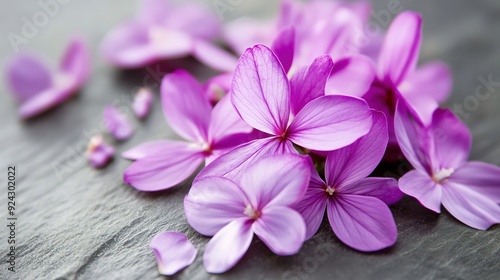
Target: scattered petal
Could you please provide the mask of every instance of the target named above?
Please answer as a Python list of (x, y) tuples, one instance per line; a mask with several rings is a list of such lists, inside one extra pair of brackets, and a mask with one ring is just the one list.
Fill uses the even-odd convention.
[(125, 115), (112, 106), (106, 106), (104, 113), (104, 120), (103, 120), (108, 131), (112, 134), (115, 139), (122, 141), (126, 140), (132, 136), (133, 132), (133, 127), (126, 115)]
[(105, 143), (104, 142), (102, 135), (94, 135), (90, 140), (87, 151), (87, 156), (92, 167), (99, 168), (103, 167), (108, 164), (113, 157), (116, 150), (111, 146)]
[(158, 269), (161, 274), (170, 276), (174, 274), (193, 263), (196, 258), (197, 251), (191, 242), (187, 239), (186, 235), (182, 233), (169, 231), (170, 232), (162, 232), (156, 235), (151, 241), (150, 246), (153, 250), (158, 264)]
[(134, 112), (137, 117), (141, 119), (143, 119), (149, 115), (153, 102), (153, 94), (151, 90), (147, 88), (142, 88), (140, 89), (139, 89), (134, 98), (133, 107)]

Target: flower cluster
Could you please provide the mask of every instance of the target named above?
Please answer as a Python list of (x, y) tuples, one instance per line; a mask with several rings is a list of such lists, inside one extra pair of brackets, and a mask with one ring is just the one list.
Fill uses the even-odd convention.
[[(192, 55), (201, 62), (223, 73), (201, 84), (188, 71), (180, 69), (164, 76), (161, 85), (161, 105), (167, 122), (182, 140), (160, 140), (144, 143), (123, 153), (122, 157), (134, 161), (123, 174), (124, 181), (140, 191), (157, 191), (175, 187), (202, 167), (184, 201), (186, 221), (200, 234), (212, 237), (205, 248), (203, 258), (205, 269), (211, 273), (222, 273), (232, 268), (249, 248), (254, 234), (278, 255), (296, 254), (305, 241), (315, 235), (326, 214), (333, 233), (347, 246), (363, 252), (377, 251), (394, 245), (397, 239), (397, 228), (389, 206), (399, 201), (403, 193), (418, 199), (422, 205), (438, 213), (443, 205), (451, 215), (470, 227), (484, 230), (500, 221), (500, 168), (486, 163), (467, 162), (471, 144), (471, 135), (466, 126), (449, 110), (438, 107), (450, 95), (452, 82), (450, 71), (443, 62), (433, 62), (417, 67), (421, 36), (422, 19), (418, 13), (405, 11), (395, 18), (386, 33), (368, 35), (364, 32), (370, 8), (367, 3), (355, 3), (314, 1), (304, 4), (289, 0), (283, 0), (278, 18), (266, 22), (242, 18), (223, 27), (205, 8), (189, 4), (175, 5), (166, 0), (144, 0), (136, 19), (120, 25), (108, 33), (102, 45), (103, 57), (119, 67), (139, 67), (155, 61)], [(29, 117), (64, 98), (83, 82), (87, 68), (72, 68), (84, 50), (79, 44), (72, 44), (63, 63), (64, 85), (46, 80), (50, 77), (41, 64), (31, 58), (21, 57), (9, 69), (10, 84), (21, 103), (21, 116)], [(198, 252), (184, 234), (170, 231), (158, 234), (151, 242), (161, 274), (172, 275), (192, 263)], [(392, 161), (403, 156), (416, 168), (400, 178), (381, 178), (370, 176), (381, 161)], [(109, 131), (117, 140), (127, 140), (134, 130), (126, 117), (112, 107), (106, 107), (105, 118)], [(92, 166), (102, 166), (114, 152), (97, 137), (89, 148)], [(152, 104), (152, 92), (142, 88), (132, 106), (139, 119), (148, 114)], [(234, 56), (212, 42), (219, 37), (234, 51)], [(27, 62), (30, 69), (29, 75), (22, 69)]]

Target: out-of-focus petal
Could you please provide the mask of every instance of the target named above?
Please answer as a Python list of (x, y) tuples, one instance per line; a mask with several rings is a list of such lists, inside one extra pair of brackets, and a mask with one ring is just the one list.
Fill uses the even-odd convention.
[(211, 40), (218, 36), (221, 31), (221, 21), (210, 9), (199, 3), (191, 3), (184, 1), (183, 3), (176, 6), (168, 16), (164, 16), (164, 26), (177, 30), (196, 39)]
[(297, 253), (301, 248), (306, 236), (306, 227), (302, 217), (299, 213), (294, 210), (287, 207), (277, 206), (270, 206), (263, 209), (261, 217), (256, 220), (252, 227), (255, 234), (277, 255), (292, 255)]
[(132, 136), (133, 132), (133, 127), (126, 115), (121, 112), (112, 106), (106, 106), (104, 113), (104, 118), (103, 120), (108, 131), (112, 134), (114, 138), (121, 141), (126, 140)]
[(111, 146), (103, 142), (103, 137), (100, 135), (94, 135), (90, 140), (87, 151), (87, 156), (92, 167), (99, 168), (103, 167), (108, 164), (113, 157), (116, 150)]
[(133, 108), (135, 115), (141, 119), (143, 119), (149, 115), (153, 102), (153, 94), (151, 90), (147, 88), (141, 88), (136, 94), (134, 98), (133, 104)]
[(208, 137), (210, 142), (218, 142), (229, 136), (233, 134), (244, 133), (249, 133), (254, 129), (244, 122), (238, 114), (231, 101), (231, 95), (227, 95), (219, 101), (212, 110), (210, 122), (208, 128)]
[(170, 150), (168, 151), (164, 150), (162, 154), (158, 153), (157, 155), (143, 158), (136, 161), (129, 166), (123, 175), (124, 181), (139, 190), (146, 191), (156, 191), (170, 188), (178, 184), (190, 176), (202, 163), (205, 156), (200, 148), (193, 147), (192, 144), (186, 143), (184, 147), (180, 147), (176, 151)]
[(368, 106), (365, 101), (353, 97), (336, 95), (330, 95), (317, 98), (306, 104), (293, 120), (288, 131), (288, 139), (301, 146), (310, 149), (322, 151), (327, 151), (337, 149), (343, 147), (352, 143), (369, 132), (372, 125), (372, 115)]
[(275, 28), (273, 22), (247, 17), (243, 17), (235, 20), (224, 25), (224, 38), (228, 45), (238, 54), (243, 54), (247, 48), (259, 44), (270, 45), (275, 34)]
[(158, 234), (151, 240), (150, 245), (155, 255), (159, 272), (164, 275), (172, 275), (193, 263), (197, 254), (197, 250), (187, 238), (185, 234), (178, 232), (168, 231), (170, 232), (162, 232)]
[(27, 54), (21, 54), (16, 56), (8, 62), (6, 69), (7, 83), (12, 92), (14, 97), (19, 101), (22, 102), (50, 88), (52, 84), (52, 77), (50, 72), (42, 62), (35, 56)]
[(403, 194), (399, 188), (397, 180), (393, 178), (386, 178), (368, 177), (360, 181), (344, 187), (338, 190), (339, 193), (362, 195), (368, 196), (375, 197), (379, 199), (388, 205), (391, 205), (397, 202), (402, 198)]
[(353, 195), (343, 195), (329, 200), (327, 211), (330, 224), (336, 236), (345, 244), (355, 249), (362, 251), (375, 251), (392, 246), (396, 242), (397, 236), (397, 228), (392, 214), (387, 205), (377, 198), (365, 196)]
[(175, 6), (172, 1), (168, 0), (141, 0), (140, 5), (138, 9), (138, 14), (137, 16), (138, 20), (146, 24), (155, 25), (160, 25), (164, 22), (166, 17), (168, 17), (175, 12)]
[(204, 64), (214, 69), (225, 72), (230, 72), (234, 71), (237, 62), (237, 58), (231, 54), (221, 48), (217, 46), (212, 43), (202, 40), (196, 40), (193, 44), (193, 48), (192, 55), (198, 60)]
[(165, 76), (162, 81), (161, 88), (161, 98), (164, 114), (169, 124), (179, 135), (188, 140), (195, 142), (207, 141), (207, 131), (210, 120), (212, 108), (207, 98), (203, 93), (201, 85), (189, 73), (184, 70), (178, 70)]
[(457, 184), (465, 186), (491, 199), (500, 205), (500, 167), (494, 165), (481, 162), (469, 162), (456, 170), (448, 179), (450, 181)]
[(130, 160), (136, 160), (141, 159), (147, 157), (151, 157), (160, 154), (174, 155), (177, 150), (181, 150), (185, 149), (188, 143), (182, 141), (160, 140), (153, 141), (147, 142), (141, 144), (122, 153), (123, 157)]
[(205, 249), (203, 259), (205, 270), (210, 273), (222, 273), (232, 268), (243, 256), (246, 252), (253, 238), (252, 221), (247, 218), (242, 218), (233, 221), (220, 230), (208, 243)]
[(316, 233), (320, 226), (323, 219), (327, 203), (327, 194), (325, 191), (325, 183), (317, 179), (318, 176), (316, 170), (313, 174), (309, 186), (301, 202), (295, 204), (293, 208), (297, 210), (302, 216), (306, 225), (306, 239), (310, 239)]
[(271, 48), (281, 63), (285, 72), (288, 72), (292, 64), (294, 55), (295, 33), (295, 29), (292, 27), (287, 27), (280, 31), (277, 36), (274, 40), (272, 44)]
[(290, 96), (292, 110), (293, 114), (297, 114), (307, 103), (317, 98), (325, 95), (325, 85), (332, 69), (334, 63), (329, 55), (323, 55), (316, 58), (311, 65), (303, 67), (295, 72), (290, 80), (291, 98)]
[(402, 192), (406, 194), (416, 198), (422, 205), (431, 210), (435, 212), (440, 213), (441, 203), (443, 195), (442, 193), (443, 191), (441, 186), (432, 180), (430, 176), (418, 170), (412, 170), (407, 173), (399, 179), (399, 186)]
[(354, 56), (348, 57), (336, 62), (332, 70), (329, 78), (326, 84), (326, 94), (340, 94), (361, 97), (367, 92), (375, 77), (375, 72), (373, 62), (367, 57), (360, 55), (356, 55)]
[(279, 61), (270, 49), (262, 45), (259, 45), (247, 50), (239, 59), (234, 75), (232, 86), (232, 102), (242, 118), (250, 125), (255, 128), (270, 134), (281, 135), (285, 130), (288, 123), (290, 111), (290, 89), (287, 77)]
[(189, 193), (184, 200), (184, 205), (185, 215), (188, 222), (195, 230), (204, 235), (212, 236), (234, 219), (247, 217), (244, 213), (248, 200), (242, 189), (231, 180), (221, 177), (206, 177), (193, 184)]
[(53, 108), (70, 98), (75, 93), (69, 91), (51, 87), (43, 91), (30, 98), (22, 103), (18, 111), (20, 116), (24, 119), (32, 118)]
[(88, 77), (90, 72), (90, 62), (91, 60), (90, 53), (86, 44), (82, 38), (76, 37), (71, 41), (66, 49), (61, 61), (59, 68), (59, 70), (63, 75), (67, 75), (71, 80), (68, 84), (69, 90), (73, 91), (77, 89), (84, 84)]
[(383, 80), (391, 80), (396, 86), (405, 79), (406, 75), (414, 70), (418, 59), (421, 41), (421, 32), (422, 20), (419, 14), (411, 11), (407, 11), (398, 15), (391, 24), (385, 38), (379, 59), (379, 77)]
[(210, 101), (214, 104), (220, 100), (230, 91), (233, 74), (231, 73), (223, 73), (212, 78), (205, 82), (203, 86), (204, 90)]
[(371, 129), (367, 134), (357, 140), (352, 144), (346, 147), (333, 151), (328, 154), (325, 166), (325, 177), (328, 184), (336, 187), (340, 190), (345, 186), (355, 183), (371, 174), (376, 167), (380, 162), (385, 152), (388, 140), (387, 122), (383, 113), (378, 111), (372, 110), (373, 122)]
[(438, 61), (430, 62), (417, 68), (411, 73), (408, 76), (398, 88), (403, 95), (408, 96), (413, 95), (417, 96), (426, 95), (432, 98), (438, 102), (444, 102), (450, 95), (453, 83), (451, 71), (445, 63)]
[(500, 223), (500, 206), (492, 199), (466, 186), (458, 184), (449, 180), (443, 184), (443, 195), (442, 202), (444, 207), (456, 218), (465, 224), (476, 229), (485, 230), (494, 224)]

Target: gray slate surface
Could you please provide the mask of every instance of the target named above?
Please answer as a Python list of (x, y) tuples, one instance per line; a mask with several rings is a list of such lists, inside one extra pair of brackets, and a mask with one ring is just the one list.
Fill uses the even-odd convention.
[[(461, 224), (446, 212), (437, 215), (419, 205), (415, 200), (407, 197), (392, 208), (399, 231), (398, 243), (391, 248), (377, 253), (365, 254), (352, 250), (340, 243), (325, 223), (315, 237), (306, 243), (298, 255), (287, 257), (274, 256), (261, 241), (255, 240), (247, 254), (233, 270), (220, 276), (213, 276), (204, 272), (201, 257), (204, 245), (209, 240), (190, 229), (183, 215), (182, 200), (189, 187), (189, 182), (170, 190), (152, 194), (138, 192), (123, 183), (121, 177), (129, 162), (118, 158), (105, 170), (94, 170), (88, 167), (83, 156), (89, 133), (99, 128), (104, 105), (112, 103), (127, 106), (135, 87), (143, 84), (152, 70), (120, 71), (99, 59), (98, 44), (107, 30), (133, 14), (136, 4), (133, 0), (124, 1), (70, 0), (20, 49), (35, 50), (55, 63), (71, 34), (78, 31), (87, 38), (94, 56), (91, 78), (79, 96), (47, 114), (30, 122), (18, 121), (13, 100), (9, 95), (3, 81), (0, 85), (1, 159), (2, 171), (10, 164), (18, 165), (18, 226), (17, 273), (9, 273), (4, 258), (7, 253), (6, 208), (6, 187), (0, 194), (0, 256), (0, 279), (164, 279), (158, 274), (154, 257), (147, 244), (158, 231), (171, 230), (184, 231), (201, 251), (195, 263), (172, 279), (500, 279), (500, 226), (495, 226), (486, 231), (478, 231)], [(463, 104), (479, 84), (478, 77), (492, 76), (494, 81), (500, 81), (500, 2), (496, 0), (471, 1), (467, 0), (418, 1), (402, 0), (402, 6), (422, 12), (424, 20), (424, 41), (421, 62), (439, 58), (450, 64), (455, 78), (454, 93), (447, 105)], [(464, 119), (474, 135), (472, 159), (500, 165), (500, 87), (495, 87), (494, 92)], [(23, 17), (31, 18), (40, 8), (37, 1), (3, 1), (0, 13), (0, 62), (2, 66), (14, 52), (6, 37), (9, 32), (20, 33)], [(165, 122), (157, 101), (151, 116), (143, 123), (136, 122), (136, 134), (129, 142), (116, 144), (119, 152), (145, 141), (175, 137)], [(276, 9), (276, 4), (263, 1), (247, 1), (226, 14), (226, 20), (246, 14), (266, 15)], [(212, 73), (192, 60), (173, 62), (174, 67), (186, 63), (196, 68), (196, 74), (202, 79)], [(388, 0), (376, 2), (374, 12), (386, 9)], [(391, 172), (398, 173), (398, 166), (391, 166)], [(1, 180), (6, 183), (6, 173)]]

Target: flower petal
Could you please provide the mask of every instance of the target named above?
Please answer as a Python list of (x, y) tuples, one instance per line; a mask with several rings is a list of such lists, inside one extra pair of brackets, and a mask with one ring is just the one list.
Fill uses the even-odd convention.
[(146, 191), (156, 191), (170, 188), (178, 184), (187, 178), (202, 164), (204, 157), (203, 152), (198, 148), (193, 148), (191, 144), (186, 143), (184, 147), (180, 147), (176, 150), (162, 151), (163, 153), (157, 153), (157, 155), (143, 158), (136, 161), (129, 166), (123, 175), (124, 181), (139, 190)]
[(255, 234), (277, 255), (292, 255), (297, 253), (305, 240), (306, 232), (306, 227), (302, 217), (298, 212), (287, 207), (277, 206), (271, 206), (263, 208), (262, 212), (262, 216), (255, 221), (252, 227)]
[(203, 86), (204, 90), (210, 101), (214, 104), (220, 100), (230, 91), (233, 74), (231, 73), (223, 73), (218, 75), (211, 78), (205, 82)]
[(427, 208), (437, 213), (440, 213), (441, 203), (443, 194), (442, 193), (442, 187), (431, 179), (430, 176), (418, 170), (412, 170), (407, 173), (399, 179), (399, 186), (402, 192), (406, 194), (414, 197), (419, 200), (420, 203)]
[(161, 98), (164, 114), (168, 122), (173, 129), (177, 133), (185, 139), (194, 142), (202, 142), (207, 141), (207, 131), (210, 120), (212, 108), (207, 98), (203, 93), (202, 87), (189, 73), (183, 70), (178, 70), (165, 76), (162, 81), (161, 88)]
[(351, 144), (369, 131), (372, 125), (372, 116), (369, 108), (365, 101), (353, 97), (336, 95), (331, 95), (318, 98), (308, 103), (304, 107), (296, 116), (292, 122), (288, 130), (288, 139), (301, 146), (310, 149), (322, 151), (327, 151), (337, 149)]
[[(83, 85), (88, 78), (90, 71), (90, 63), (91, 59), (89, 50), (86, 44), (82, 38), (74, 37), (67, 47), (60, 63), (59, 70), (64, 76), (68, 76), (69, 81), (67, 83), (67, 87), (72, 91), (76, 90)], [(62, 87), (65, 88), (66, 86), (64, 80)]]
[(197, 60), (210, 67), (217, 70), (226, 72), (230, 72), (234, 71), (237, 62), (237, 58), (228, 52), (212, 43), (202, 40), (196, 40), (193, 44), (193, 49), (192, 54)]
[(372, 110), (373, 122), (372, 126), (368, 134), (360, 138), (350, 145), (340, 149), (330, 152), (327, 157), (325, 167), (325, 174), (326, 182), (332, 186), (336, 186), (340, 191), (345, 185), (350, 185), (359, 181), (370, 175), (380, 162), (385, 152), (387, 146), (388, 138), (387, 122), (383, 113), (378, 111)]
[(378, 198), (389, 206), (397, 202), (402, 198), (403, 194), (399, 188), (397, 180), (393, 178), (385, 178), (369, 177), (350, 185), (344, 187), (338, 190), (339, 193), (345, 194), (349, 194), (369, 196)]
[(241, 218), (231, 222), (219, 231), (215, 235), (208, 243), (205, 249), (203, 258), (205, 270), (210, 273), (223, 273), (230, 269), (241, 259), (248, 249), (253, 238), (252, 223), (248, 218)]
[(289, 206), (295, 204), (301, 200), (307, 188), (311, 176), (310, 171), (309, 164), (306, 157), (295, 154), (278, 154), (276, 155), (271, 155), (262, 158), (246, 168), (246, 172), (241, 176), (240, 184), (243, 190), (247, 195), (253, 207), (260, 209), (270, 205)]
[(185, 234), (178, 232), (168, 231), (170, 232), (162, 232), (158, 234), (151, 240), (150, 247), (152, 248), (156, 258), (159, 272), (164, 275), (172, 275), (193, 263), (196, 258), (197, 252), (196, 248), (193, 245), (187, 238)]
[(308, 103), (317, 98), (325, 95), (325, 85), (327, 80), (334, 65), (330, 55), (323, 55), (316, 58), (311, 65), (299, 69), (292, 77), (290, 81), (292, 113), (296, 114)]
[(31, 98), (23, 102), (19, 108), (18, 112), (20, 116), (24, 119), (32, 118), (41, 114), (53, 108), (62, 103), (71, 97), (76, 92), (71, 92), (67, 90), (64, 90), (51, 87), (37, 94)]
[(44, 91), (50, 88), (52, 84), (52, 75), (43, 63), (35, 56), (27, 54), (21, 54), (16, 56), (11, 60), (8, 63), (6, 67), (7, 84), (12, 91), (13, 95), (18, 101), (23, 102)]
[(392, 214), (387, 205), (378, 199), (373, 197), (354, 195), (343, 195), (330, 200), (327, 208), (328, 218), (331, 226), (336, 236), (345, 244), (357, 250), (364, 251), (377, 251), (391, 246), (396, 243), (397, 235), (397, 228)]
[(391, 80), (396, 86), (405, 79), (406, 75), (412, 72), (416, 65), (421, 42), (421, 32), (422, 20), (420, 14), (413, 12), (407, 11), (398, 15), (392, 22), (386, 35), (379, 58), (379, 75), (382, 80)]
[(185, 1), (173, 8), (168, 16), (164, 15), (163, 18), (163, 25), (169, 28), (183, 33), (193, 38), (209, 41), (216, 38), (221, 33), (221, 20), (209, 9), (204, 5), (200, 3), (190, 3)]
[(311, 239), (318, 230), (320, 226), (323, 219), (326, 208), (327, 202), (327, 195), (325, 191), (325, 183), (317, 179), (318, 176), (315, 170), (316, 175), (312, 175), (310, 183), (308, 188), (302, 200), (298, 203), (293, 206), (295, 210), (299, 212), (303, 218), (306, 225), (306, 239)]
[(147, 88), (142, 88), (140, 89), (139, 89), (134, 98), (133, 105), (133, 109), (135, 114), (138, 118), (143, 119), (149, 115), (153, 102), (153, 94), (151, 90)]
[(500, 223), (500, 206), (495, 201), (480, 193), (463, 185), (462, 185), (449, 180), (443, 185), (443, 197), (442, 202), (444, 207), (456, 218), (465, 224), (476, 229), (485, 230), (494, 224)]
[(165, 21), (165, 17), (167, 17), (173, 14), (175, 10), (175, 6), (173, 5), (172, 1), (168, 0), (141, 0), (140, 5), (138, 9), (138, 20), (144, 23), (151, 24), (161, 25)]
[(96, 168), (100, 168), (106, 166), (113, 157), (115, 153), (115, 149), (111, 146), (105, 143), (104, 143), (103, 139), (101, 135), (96, 135), (91, 138), (89, 143), (87, 152), (87, 156), (92, 167)]
[(216, 104), (211, 113), (211, 117), (210, 122), (208, 128), (208, 134), (209, 142), (218, 142), (231, 135), (241, 133), (249, 133), (254, 129), (244, 122), (238, 114), (231, 101), (231, 95), (229, 94), (224, 97)]
[(193, 184), (189, 193), (184, 200), (184, 205), (185, 215), (188, 222), (195, 230), (204, 235), (212, 236), (234, 219), (247, 217), (244, 213), (248, 200), (245, 194), (241, 188), (231, 180), (221, 177), (206, 177)]
[(410, 73), (403, 83), (398, 87), (401, 93), (406, 96), (415, 95), (413, 96), (424, 95), (428, 95), (438, 102), (444, 102), (450, 95), (453, 83), (451, 71), (445, 63), (438, 61), (433, 61), (417, 68), (414, 72)]
[(272, 44), (271, 48), (281, 63), (285, 72), (288, 72), (292, 64), (294, 55), (295, 33), (295, 29), (292, 27), (286, 27), (279, 32), (277, 36), (274, 40)]
[(500, 167), (494, 165), (481, 162), (469, 162), (456, 170), (448, 179), (454, 183), (465, 186), (483, 195), (488, 197), (500, 205)]
[(332, 70), (329, 78), (326, 84), (326, 94), (340, 94), (361, 97), (367, 92), (375, 77), (375, 70), (372, 62), (369, 58), (362, 55), (355, 55), (340, 60), (336, 62)]
[(108, 131), (112, 134), (115, 139), (122, 141), (127, 139), (131, 137), (133, 133), (133, 127), (126, 115), (121, 112), (112, 106), (106, 106), (104, 113), (104, 118), (103, 120)]
[(136, 160), (148, 157), (154, 157), (155, 155), (162, 154), (174, 155), (176, 151), (186, 149), (187, 143), (182, 141), (160, 140), (154, 140), (156, 141), (151, 141), (143, 143), (122, 153), (123, 157), (130, 160)]
[(255, 128), (270, 134), (281, 135), (285, 130), (288, 123), (290, 111), (290, 87), (285, 73), (281, 64), (272, 51), (268, 48), (262, 45), (259, 45), (247, 50), (239, 59), (234, 75), (232, 86), (232, 102), (242, 118), (250, 125)]

